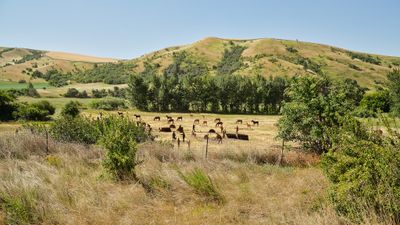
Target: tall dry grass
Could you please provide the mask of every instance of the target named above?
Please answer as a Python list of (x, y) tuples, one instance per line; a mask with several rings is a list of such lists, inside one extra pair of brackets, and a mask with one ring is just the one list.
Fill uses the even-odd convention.
[[(177, 149), (167, 142), (161, 143), (146, 143), (139, 146), (138, 158), (143, 162), (136, 168), (139, 179), (150, 187), (150, 192), (140, 184), (131, 182), (116, 182), (107, 175), (101, 165), (103, 150), (99, 147), (56, 142), (51, 140), (48, 154), (46, 154), (46, 143), (43, 138), (26, 133), (1, 135), (0, 142), (0, 223), (24, 224), (353, 224), (349, 221), (337, 215), (325, 200), (325, 193), (328, 183), (319, 168), (313, 166), (315, 159), (309, 156), (299, 156), (294, 150), (286, 156), (285, 166), (281, 167), (275, 165), (276, 158), (275, 154), (251, 149), (219, 149), (210, 153), (209, 158), (205, 160), (202, 149), (193, 148), (190, 152), (183, 148)], [(225, 201), (221, 204), (196, 191), (180, 176), (178, 170), (187, 175), (196, 168), (201, 169)], [(371, 224), (390, 224), (390, 221), (378, 221), (376, 216), (366, 214), (366, 223)]]

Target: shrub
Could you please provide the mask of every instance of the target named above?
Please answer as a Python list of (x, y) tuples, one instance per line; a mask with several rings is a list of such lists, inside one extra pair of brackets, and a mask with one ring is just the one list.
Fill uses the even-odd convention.
[[(324, 170), (332, 185), (329, 192), (330, 200), (338, 212), (360, 222), (363, 212), (371, 210), (383, 217), (390, 218), (399, 223), (400, 219), (400, 141), (400, 135), (388, 127), (389, 134), (386, 137), (378, 133), (369, 133), (359, 123), (347, 126), (352, 129), (342, 129), (333, 147), (328, 153), (323, 156), (321, 163)], [(385, 124), (390, 124), (386, 120)]]
[(18, 109), (15, 113), (14, 111), (14, 117), (18, 119), (26, 120), (43, 121), (49, 120), (50, 118), (49, 116), (53, 115), (55, 112), (55, 107), (50, 104), (51, 103), (45, 100), (43, 100), (38, 102), (30, 104), (25, 103), (19, 104)]
[(39, 93), (37, 91), (34, 87), (32, 83), (29, 82), (28, 86), (27, 95), (31, 97), (40, 97)]
[(70, 101), (64, 106), (61, 112), (61, 115), (65, 116), (69, 116), (74, 117), (78, 116), (80, 112), (79, 107), (82, 105), (77, 101)]
[(100, 130), (95, 126), (94, 122), (87, 118), (82, 117), (78, 116), (76, 117), (65, 116), (57, 119), (51, 124), (49, 129), (51, 136), (55, 139), (60, 141), (73, 142), (87, 144), (95, 144), (99, 138), (101, 134)]
[(8, 93), (4, 91), (0, 90), (0, 121), (11, 120), (13, 119), (13, 115), (17, 110), (17, 105), (15, 102), (16, 98)]
[(116, 178), (119, 180), (131, 179), (138, 180), (134, 169), (139, 163), (136, 157), (137, 147), (136, 143), (147, 140), (147, 136), (142, 127), (137, 127), (135, 123), (126, 118), (116, 117), (109, 117), (107, 121), (100, 125), (103, 134), (98, 142), (107, 150), (103, 164), (107, 171), (111, 173)]
[(122, 109), (126, 109), (127, 107), (126, 103), (124, 100), (115, 98), (105, 98), (107, 99), (96, 100), (91, 102), (90, 106), (94, 109), (113, 110)]
[(64, 97), (73, 98), (89, 98), (88, 94), (87, 93), (85, 90), (81, 92), (80, 92), (75, 88), (69, 88), (65, 94), (64, 93)]
[(385, 113), (390, 111), (390, 105), (391, 105), (389, 92), (385, 90), (380, 90), (380, 91), (372, 93), (365, 94), (363, 98), (360, 103), (360, 105), (357, 110), (355, 114), (360, 117), (376, 117), (378, 112), (385, 112)]
[(26, 80), (22, 79), (17, 82), (19, 83), (27, 83)]
[(184, 172), (178, 171), (178, 172), (180, 176), (189, 186), (193, 188), (196, 193), (203, 196), (211, 199), (212, 200), (222, 203), (224, 199), (220, 192), (219, 192), (217, 188), (212, 181), (212, 179), (208, 176), (206, 174), (202, 169), (196, 168), (186, 174), (182, 173)]

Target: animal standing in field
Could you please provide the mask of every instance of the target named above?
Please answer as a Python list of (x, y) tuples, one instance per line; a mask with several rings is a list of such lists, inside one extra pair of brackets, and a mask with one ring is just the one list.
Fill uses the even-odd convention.
[(168, 125), (169, 123), (174, 124), (174, 119), (170, 118), (172, 119), (168, 119)]
[(211, 129), (207, 132), (210, 133), (215, 133), (217, 132), (213, 129)]
[(183, 127), (180, 125), (179, 126), (177, 130), (178, 132), (183, 133), (184, 131)]
[(220, 121), (218, 122), (217, 122), (215, 126), (218, 127), (218, 126), (222, 126), (223, 124), (224, 123)]
[(186, 136), (184, 132), (182, 132), (182, 139), (184, 143), (185, 141)]
[(169, 128), (174, 129), (177, 127), (173, 124), (172, 123), (169, 127)]
[(203, 121), (202, 125), (203, 124), (205, 126), (207, 126), (207, 121)]
[(217, 134), (216, 139), (217, 143), (220, 144), (222, 143), (222, 136), (221, 135), (217, 133), (216, 136)]
[(195, 119), (193, 124), (199, 124), (199, 119)]
[(123, 116), (123, 112), (118, 112), (117, 111), (118, 115), (122, 117)]
[(178, 116), (180, 117), (177, 117), (176, 121), (182, 121), (183, 117), (182, 119), (182, 116)]
[(237, 137), (237, 139), (242, 140), (247, 140), (248, 141), (249, 140), (249, 136), (245, 134), (238, 134)]
[(243, 122), (243, 120), (241, 119), (237, 119), (236, 122), (236, 124), (240, 124), (238, 123), (242, 124)]
[(160, 121), (160, 116), (155, 116), (157, 117), (154, 117), (153, 121)]
[(252, 125), (257, 125), (258, 126), (259, 125), (259, 121), (253, 120), (250, 121), (254, 124)]
[(193, 132), (191, 133), (193, 137), (196, 137), (196, 132), (195, 131), (191, 131)]
[(166, 115), (167, 120), (169, 120), (173, 118), (170, 116)]
[(134, 114), (135, 118), (137, 119), (141, 119), (141, 115), (137, 114)]
[(251, 129), (252, 125), (250, 123), (246, 123), (247, 127), (247, 128)]
[(172, 140), (176, 140), (176, 134), (174, 130), (172, 133)]
[(217, 118), (213, 121), (216, 123), (221, 121), (221, 119), (219, 118)]

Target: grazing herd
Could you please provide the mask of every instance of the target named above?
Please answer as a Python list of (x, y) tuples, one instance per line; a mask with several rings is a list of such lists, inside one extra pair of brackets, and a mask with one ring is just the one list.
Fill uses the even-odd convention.
[[(228, 132), (224, 127), (224, 122), (219, 118), (215, 118), (214, 121), (215, 125), (215, 129), (209, 129), (208, 132), (201, 132), (200, 130), (196, 130), (196, 125), (199, 126), (201, 119), (194, 119), (191, 132), (191, 135), (196, 138), (199, 133), (205, 133), (204, 138), (211, 139), (216, 141), (216, 143), (221, 144), (224, 138), (242, 140), (249, 141), (249, 135), (241, 133), (239, 133), (239, 124), (243, 124), (243, 119), (237, 119), (235, 123), (236, 125), (234, 132)], [(166, 114), (166, 126), (157, 128), (159, 132), (172, 133), (172, 140), (177, 142), (179, 148), (181, 142), (187, 142), (188, 146), (190, 146), (190, 140), (187, 141), (185, 131), (182, 125), (178, 123), (178, 128), (174, 123), (183, 121), (183, 116), (178, 116), (175, 121), (173, 117)], [(150, 133), (152, 132), (152, 128), (150, 124), (142, 121), (142, 117), (138, 114), (134, 114), (136, 120), (137, 125), (143, 127)], [(251, 120), (250, 122), (246, 122), (247, 128), (252, 129), (252, 126), (259, 126), (259, 121), (255, 120)], [(203, 127), (208, 126), (208, 122), (204, 114), (202, 117), (202, 123), (201, 123)], [(153, 121), (161, 122), (161, 116), (154, 116)], [(124, 116), (123, 112), (117, 112), (119, 116)], [(193, 118), (194, 114), (190, 114), (190, 117)], [(102, 115), (100, 113), (100, 118)]]

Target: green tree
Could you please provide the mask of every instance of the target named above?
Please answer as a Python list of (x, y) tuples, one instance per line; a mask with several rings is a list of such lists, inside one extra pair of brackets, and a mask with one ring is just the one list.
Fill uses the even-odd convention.
[(303, 76), (305, 77), (294, 77), (287, 91), (287, 94), (290, 101), (285, 103), (282, 110), (282, 116), (279, 120), (278, 125), (279, 131), (278, 136), (286, 141), (298, 141), (306, 148), (310, 149), (318, 153), (326, 152), (331, 146), (332, 142), (331, 137), (331, 133), (341, 126), (340, 119), (355, 108), (354, 99), (350, 98), (349, 90), (342, 88), (342, 85), (334, 83), (325, 77)]
[(77, 101), (70, 101), (64, 106), (61, 112), (61, 115), (65, 116), (69, 116), (74, 117), (78, 116), (80, 112), (79, 107), (82, 105)]
[(9, 94), (4, 91), (0, 90), (0, 121), (11, 120), (13, 119), (13, 115), (17, 109), (17, 105), (15, 103), (15, 97)]

